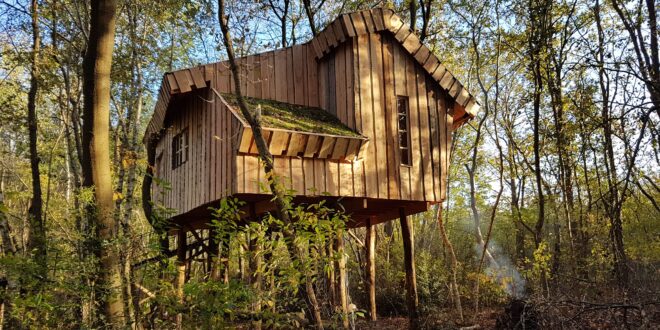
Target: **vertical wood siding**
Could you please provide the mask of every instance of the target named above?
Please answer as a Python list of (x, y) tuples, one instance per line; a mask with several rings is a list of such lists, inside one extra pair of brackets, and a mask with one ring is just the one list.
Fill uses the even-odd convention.
[[(363, 160), (352, 162), (282, 156), (275, 159), (275, 171), (286, 180), (287, 186), (298, 194), (317, 195), (325, 193), (335, 196), (350, 196), (437, 202), (446, 197), (446, 179), (451, 139), (453, 102), (446, 92), (389, 32), (357, 34), (343, 42), (320, 60), (316, 60), (312, 43), (300, 45), (238, 59), (242, 80), (241, 90), (247, 96), (309, 106), (319, 106), (336, 115), (344, 124), (369, 138)], [(153, 195), (163, 194), (165, 206), (176, 209), (176, 214), (184, 213), (196, 207), (234, 193), (263, 193), (266, 183), (262, 165), (254, 154), (238, 154), (237, 150), (240, 140), (241, 124), (210, 90), (204, 88), (174, 100), (169, 126), (158, 143), (156, 170), (161, 179), (172, 186), (169, 192), (155, 185)], [(397, 96), (408, 96), (412, 166), (400, 165), (397, 108)], [(210, 86), (221, 92), (234, 92), (235, 88), (227, 62), (221, 62), (206, 66), (207, 78), (211, 76)], [(175, 171), (171, 169), (171, 139), (186, 126), (189, 131), (189, 160)], [(324, 145), (323, 138), (307, 137), (307, 142), (321, 145), (321, 152), (331, 154), (351, 148), (345, 141)], [(283, 145), (283, 150), (292, 142), (266, 131), (267, 144)], [(367, 31), (376, 23), (356, 20), (352, 24), (364, 24)]]

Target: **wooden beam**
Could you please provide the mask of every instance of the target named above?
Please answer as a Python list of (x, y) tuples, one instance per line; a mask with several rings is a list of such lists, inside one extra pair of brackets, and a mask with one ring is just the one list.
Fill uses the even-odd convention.
[(376, 293), (376, 283), (375, 285), (376, 277), (375, 252), (376, 242), (376, 227), (371, 223), (377, 223), (377, 219), (375, 217), (371, 217), (366, 228), (366, 236), (365, 240), (366, 245), (367, 265), (367, 285), (369, 293), (369, 312), (371, 321), (377, 321)]
[(410, 326), (410, 329), (419, 329), (418, 303), (417, 292), (415, 268), (414, 257), (414, 246), (413, 227), (406, 215), (404, 207), (399, 209), (400, 217), (400, 221), (402, 232), (402, 236), (404, 248), (404, 264), (406, 275), (406, 279), (405, 283), (406, 289), (406, 296)]

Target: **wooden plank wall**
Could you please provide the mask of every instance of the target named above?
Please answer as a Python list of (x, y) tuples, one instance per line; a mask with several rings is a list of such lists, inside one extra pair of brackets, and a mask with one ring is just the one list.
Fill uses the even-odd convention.
[[(311, 44), (300, 45), (238, 59), (242, 78), (242, 91), (248, 96), (310, 106), (319, 106), (336, 115), (342, 122), (369, 138), (363, 161), (343, 162), (320, 159), (289, 157), (275, 157), (275, 170), (297, 194), (347, 196), (424, 201), (442, 201), (446, 193), (446, 176), (449, 160), (452, 120), (449, 109), (453, 109), (454, 103), (448, 95), (418, 62), (401, 45), (390, 33), (361, 33), (347, 40), (318, 62)], [(256, 156), (240, 153), (234, 159), (240, 140), (239, 131), (240, 123), (208, 89), (201, 96), (199, 91), (177, 100), (173, 106), (189, 111), (176, 111), (157, 149), (157, 170), (172, 187), (171, 193), (165, 193), (165, 205), (177, 210), (177, 215), (193, 208), (234, 193), (261, 193), (266, 186), (263, 169)], [(409, 100), (412, 166), (400, 165), (396, 104), (397, 96), (407, 96)], [(171, 172), (171, 138), (185, 127), (189, 127), (189, 162)], [(214, 63), (211, 86), (221, 92), (233, 92), (235, 88), (226, 62)], [(265, 134), (269, 144), (273, 142), (271, 134)], [(154, 196), (161, 192), (156, 186)]]
[[(157, 157), (156, 170), (156, 175), (171, 186), (171, 190), (166, 190), (156, 184), (152, 187), (154, 196), (164, 196), (162, 201), (164, 206), (175, 210), (175, 215), (187, 212), (199, 206), (232, 194), (236, 192), (236, 183), (234, 174), (236, 170), (233, 156), (236, 152), (241, 124), (225, 107), (221, 102), (212, 102), (214, 95), (211, 90), (205, 89), (193, 92), (175, 100), (172, 106), (176, 109), (186, 109), (186, 111), (172, 111), (172, 118), (168, 119), (169, 125), (157, 146), (156, 153)], [(188, 160), (178, 168), (172, 169), (171, 152), (172, 139), (184, 129), (188, 129)]]
[[(450, 150), (447, 146), (451, 136), (451, 124), (447, 119), (447, 109), (453, 106), (453, 102), (419, 63), (388, 33), (371, 33), (358, 35), (354, 44), (356, 96), (354, 116), (358, 130), (370, 139), (363, 162), (366, 196), (371, 198), (428, 201), (439, 201), (445, 199), (446, 187), (446, 175)], [(412, 166), (401, 165), (398, 142), (397, 108), (397, 96), (408, 96)]]

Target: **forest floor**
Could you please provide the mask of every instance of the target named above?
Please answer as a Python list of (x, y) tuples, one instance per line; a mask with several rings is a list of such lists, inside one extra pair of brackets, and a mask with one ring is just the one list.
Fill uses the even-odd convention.
[[(486, 308), (480, 312), (478, 316), (473, 320), (466, 319), (464, 322), (459, 322), (458, 317), (453, 311), (447, 310), (440, 310), (421, 321), (423, 329), (460, 329), (464, 327), (471, 329), (495, 329), (497, 318), (503, 313), (503, 308), (493, 307), (491, 308)], [(355, 329), (399, 330), (409, 329), (409, 322), (407, 317), (381, 317), (375, 322), (363, 319), (356, 321)]]

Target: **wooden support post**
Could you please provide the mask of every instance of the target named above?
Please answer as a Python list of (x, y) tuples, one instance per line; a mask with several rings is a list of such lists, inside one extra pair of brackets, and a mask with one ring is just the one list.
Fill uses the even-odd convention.
[(377, 222), (375, 217), (370, 217), (368, 225), (366, 228), (366, 234), (365, 243), (367, 259), (367, 285), (369, 293), (369, 309), (371, 320), (376, 322), (377, 318), (376, 297), (376, 290), (375, 286), (376, 276), (375, 253), (376, 241), (376, 229), (373, 224)]
[(406, 216), (404, 207), (399, 209), (400, 221), (402, 232), (402, 236), (404, 248), (404, 261), (406, 276), (406, 295), (408, 311), (411, 329), (419, 329), (418, 310), (418, 304), (416, 280), (414, 257), (414, 237), (412, 224)]
[[(180, 303), (184, 303), (184, 294), (183, 287), (185, 283), (186, 275), (186, 263), (187, 241), (187, 232), (183, 229), (179, 229), (178, 233), (177, 242), (177, 281), (176, 279), (177, 296)], [(177, 329), (182, 329), (183, 317), (181, 313), (178, 313), (176, 317), (176, 323)]]
[(338, 267), (339, 269), (339, 296), (341, 304), (342, 318), (342, 322), (344, 329), (349, 329), (348, 308), (347, 281), (346, 260), (346, 254), (344, 249), (343, 230), (339, 230), (337, 240), (337, 252), (339, 255)]

